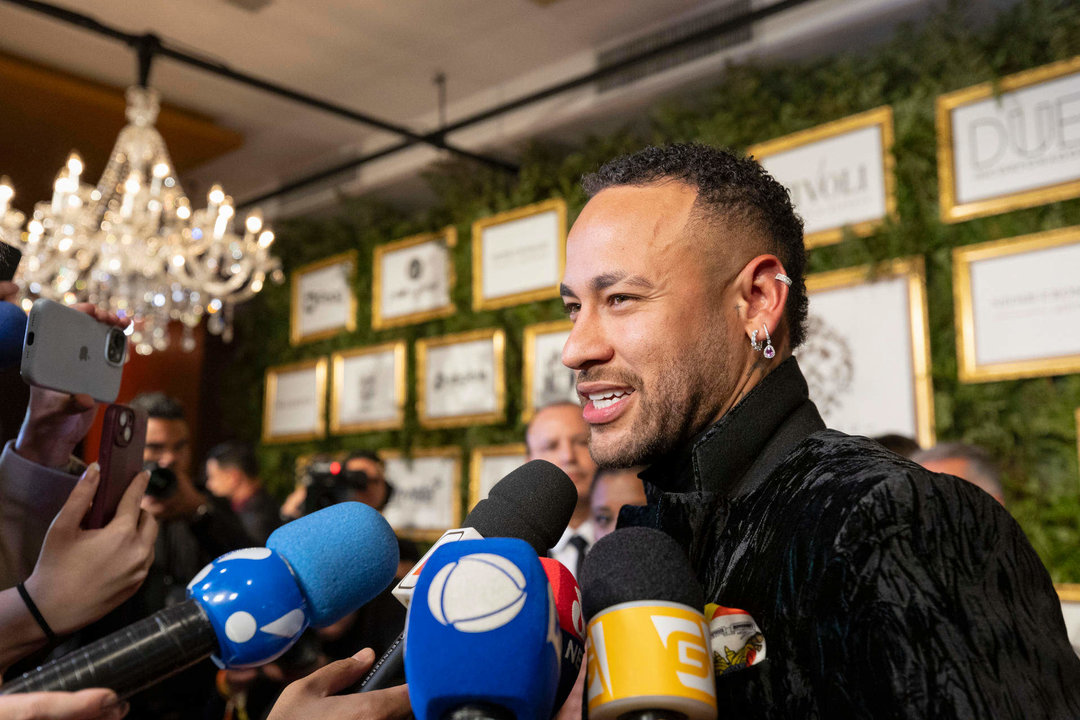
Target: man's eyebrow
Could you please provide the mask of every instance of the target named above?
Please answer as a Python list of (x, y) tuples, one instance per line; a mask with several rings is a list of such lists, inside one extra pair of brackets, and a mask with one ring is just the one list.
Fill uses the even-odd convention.
[[(599, 292), (611, 287), (619, 282), (649, 290), (655, 287), (653, 283), (641, 275), (628, 275), (624, 273), (615, 272), (606, 273), (593, 277), (589, 284), (592, 291)], [(561, 297), (576, 297), (576, 293), (565, 284), (560, 284), (560, 293)]]

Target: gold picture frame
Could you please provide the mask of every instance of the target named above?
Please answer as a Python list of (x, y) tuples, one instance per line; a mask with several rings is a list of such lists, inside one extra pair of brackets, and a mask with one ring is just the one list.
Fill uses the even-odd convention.
[(934, 406), (929, 337), (925, 264), (921, 255), (891, 260), (876, 266), (866, 265), (807, 275), (805, 283), (813, 307), (812, 297), (814, 293), (853, 287), (886, 279), (905, 278), (907, 282), (907, 310), (910, 332), (914, 410), (917, 442), (923, 447), (930, 447), (935, 443)]
[[(323, 438), (326, 434), (326, 417), (327, 360), (324, 356), (313, 360), (306, 360), (267, 368), (264, 379), (264, 400), (262, 442), (268, 444), (299, 442)], [(315, 416), (311, 428), (303, 431), (273, 435), (272, 430), (274, 423), (274, 410), (278, 397), (279, 384), (281, 376), (304, 371), (314, 371), (315, 395)]]
[(300, 287), (303, 277), (311, 273), (346, 263), (351, 263), (350, 278), (355, 277), (358, 267), (358, 254), (356, 250), (346, 251), (297, 268), (290, 274), (290, 343), (294, 346), (332, 337), (342, 332), (352, 332), (356, 330), (357, 299), (351, 281), (347, 284), (348, 304), (345, 320), (342, 324), (312, 332), (305, 333), (301, 327), (300, 310), (301, 306)]
[(380, 450), (379, 455), (386, 469), (387, 481), (395, 486), (394, 496), (401, 497), (408, 492), (408, 488), (404, 487), (400, 477), (394, 478), (394, 461), (405, 461), (409, 462), (424, 459), (442, 459), (453, 463), (452, 480), (449, 495), (450, 509), (449, 524), (444, 527), (416, 528), (402, 523), (393, 496), (384, 511), (386, 518), (399, 536), (420, 541), (432, 541), (437, 539), (448, 529), (460, 526), (462, 518), (461, 508), (462, 448), (455, 446), (444, 446), (431, 448), (415, 448), (408, 456), (400, 450)]
[(1080, 55), (1071, 59), (1060, 61), (1004, 77), (997, 81), (987, 82), (941, 95), (936, 98), (935, 108), (940, 214), (943, 222), (954, 223), (1072, 198), (1080, 197), (1080, 178), (963, 203), (958, 203), (956, 187), (956, 161), (954, 150), (953, 112), (959, 108), (994, 97), (1080, 72)]
[[(403, 339), (387, 343), (336, 352), (331, 355), (332, 380), (331, 393), (330, 430), (331, 435), (338, 435), (396, 429), (403, 427), (405, 414), (407, 357), (406, 343)], [(394, 419), (354, 422), (350, 423), (342, 421), (340, 416), (343, 409), (342, 393), (345, 385), (346, 364), (351, 359), (392, 352), (394, 360), (394, 376), (391, 382), (394, 398)]]
[[(425, 233), (411, 236), (375, 247), (373, 254), (372, 328), (377, 330), (414, 324), (455, 314), (457, 309), (452, 297), (456, 279), (452, 254), (452, 250), (457, 246), (458, 234), (455, 227), (449, 226), (437, 232)], [(391, 317), (384, 317), (383, 296), (385, 281), (383, 263), (387, 255), (403, 250), (440, 240), (444, 240), (448, 256), (446, 281), (449, 304), (417, 312)]]
[[(475, 221), (472, 225), (472, 277), (473, 307), (475, 311), (495, 309), (536, 301), (559, 297), (559, 282), (565, 269), (565, 259), (567, 232), (567, 204), (562, 198), (554, 198), (519, 208)], [(556, 213), (557, 223), (557, 276), (551, 286), (510, 293), (490, 298), (484, 298), (484, 231), (491, 227), (521, 220), (550, 212)]]
[(1080, 225), (1048, 231), (954, 248), (952, 254), (956, 337), (959, 381), (969, 383), (1008, 380), (1080, 372), (1080, 354), (982, 364), (978, 363), (976, 352), (975, 313), (971, 273), (971, 264), (979, 261), (1060, 247), (1072, 244), (1080, 244)]
[[(504, 360), (505, 352), (505, 331), (497, 327), (416, 340), (416, 352), (417, 412), (421, 427), (428, 429), (499, 423), (505, 419), (505, 396), (506, 390)], [(435, 404), (427, 389), (427, 379), (429, 354), (434, 350), (485, 340), (492, 344), (493, 378), (494, 410), (455, 415), (429, 414)]]
[(479, 502), (484, 483), (482, 473), (485, 460), (495, 458), (521, 457), (525, 461), (528, 453), (526, 443), (509, 443), (511, 444), (479, 446), (472, 449), (470, 454), (467, 510), (470, 510)]
[(869, 236), (889, 218), (896, 219), (897, 215), (895, 160), (892, 151), (895, 135), (892, 107), (886, 105), (767, 141), (755, 144), (747, 148), (747, 154), (758, 160), (789, 151), (793, 149), (875, 126), (880, 126), (882, 146), (882, 168), (885, 197), (885, 215), (878, 219), (861, 221), (850, 225), (827, 228), (806, 234), (803, 241), (807, 249), (833, 244), (842, 241), (845, 227), (849, 227), (856, 236), (862, 237)]
[(1080, 603), (1080, 584), (1072, 583), (1055, 583), (1055, 588), (1062, 602)]
[[(534, 388), (537, 366), (537, 339), (544, 335), (571, 331), (573, 324), (571, 320), (561, 320), (534, 324), (525, 327), (523, 334), (523, 356), (524, 354), (522, 391), (523, 397), (523, 408), (521, 416), (521, 422), (527, 424), (539, 408), (549, 403), (537, 400), (534, 396)], [(568, 373), (573, 373), (569, 369), (565, 368)], [(577, 400), (575, 391), (573, 400)], [(558, 401), (551, 398), (551, 402)]]

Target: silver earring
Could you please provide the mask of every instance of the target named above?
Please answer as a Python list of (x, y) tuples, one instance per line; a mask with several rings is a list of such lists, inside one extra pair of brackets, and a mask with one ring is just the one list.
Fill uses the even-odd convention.
[(766, 344), (764, 348), (763, 354), (766, 359), (772, 359), (775, 355), (775, 350), (771, 343), (771, 338), (767, 326), (763, 324), (766, 338)]
[(782, 273), (778, 273), (775, 275), (775, 279), (781, 282), (790, 287), (792, 285), (792, 281), (790, 277)]
[(751, 346), (754, 351), (762, 351), (762, 345), (757, 340), (758, 330), (754, 330), (751, 334), (750, 338)]

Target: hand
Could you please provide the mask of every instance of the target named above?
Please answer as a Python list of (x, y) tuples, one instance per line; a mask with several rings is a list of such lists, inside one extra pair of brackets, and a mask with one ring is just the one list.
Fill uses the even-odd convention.
[(199, 507), (208, 502), (208, 498), (196, 489), (190, 477), (185, 473), (178, 471), (175, 466), (171, 468), (177, 477), (176, 487), (173, 493), (166, 498), (159, 498), (147, 495), (142, 498), (142, 508), (148, 512), (160, 521), (183, 520), (193, 519)]
[(297, 485), (295, 489), (289, 494), (280, 509), (280, 513), (283, 518), (296, 519), (302, 515), (303, 504), (306, 499), (306, 487), (302, 485)]
[(157, 525), (153, 517), (140, 509), (140, 502), (148, 482), (149, 472), (139, 472), (130, 484), (119, 502), (115, 516), (103, 529), (83, 530), (81, 524), (91, 505), (100, 480), (99, 466), (95, 462), (86, 470), (48, 530), (34, 571), (24, 585), (55, 633), (64, 635), (101, 617), (131, 596), (144, 580), (153, 560)]
[(0, 718), (10, 718), (20, 720), (119, 720), (128, 712), (128, 703), (120, 703), (115, 693), (107, 689), (88, 689), (75, 692), (38, 692), (0, 696)]
[(374, 650), (367, 648), (350, 658), (334, 662), (287, 686), (278, 699), (268, 716), (268, 720), (393, 720), (406, 717), (412, 712), (406, 685), (375, 691), (337, 696), (332, 695), (359, 681), (374, 662)]
[[(87, 433), (95, 417), (96, 405), (92, 397), (86, 394), (71, 395), (32, 386), (26, 415), (14, 446), (15, 452), (30, 461), (51, 468), (61, 468), (66, 466), (75, 447)], [(72, 306), (101, 322), (118, 327), (126, 327), (129, 322), (87, 303)]]
[(9, 281), (0, 281), (0, 302), (8, 302), (16, 304), (16, 301), (19, 289), (16, 283)]

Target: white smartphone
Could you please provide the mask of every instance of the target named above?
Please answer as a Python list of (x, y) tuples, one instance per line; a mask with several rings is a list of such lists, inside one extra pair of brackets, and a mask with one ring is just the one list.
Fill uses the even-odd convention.
[(21, 376), (28, 384), (73, 394), (86, 393), (99, 402), (114, 402), (120, 390), (123, 366), (127, 352), (127, 337), (121, 329), (98, 321), (89, 315), (56, 302), (43, 298), (35, 301), (28, 316), (21, 363)]

